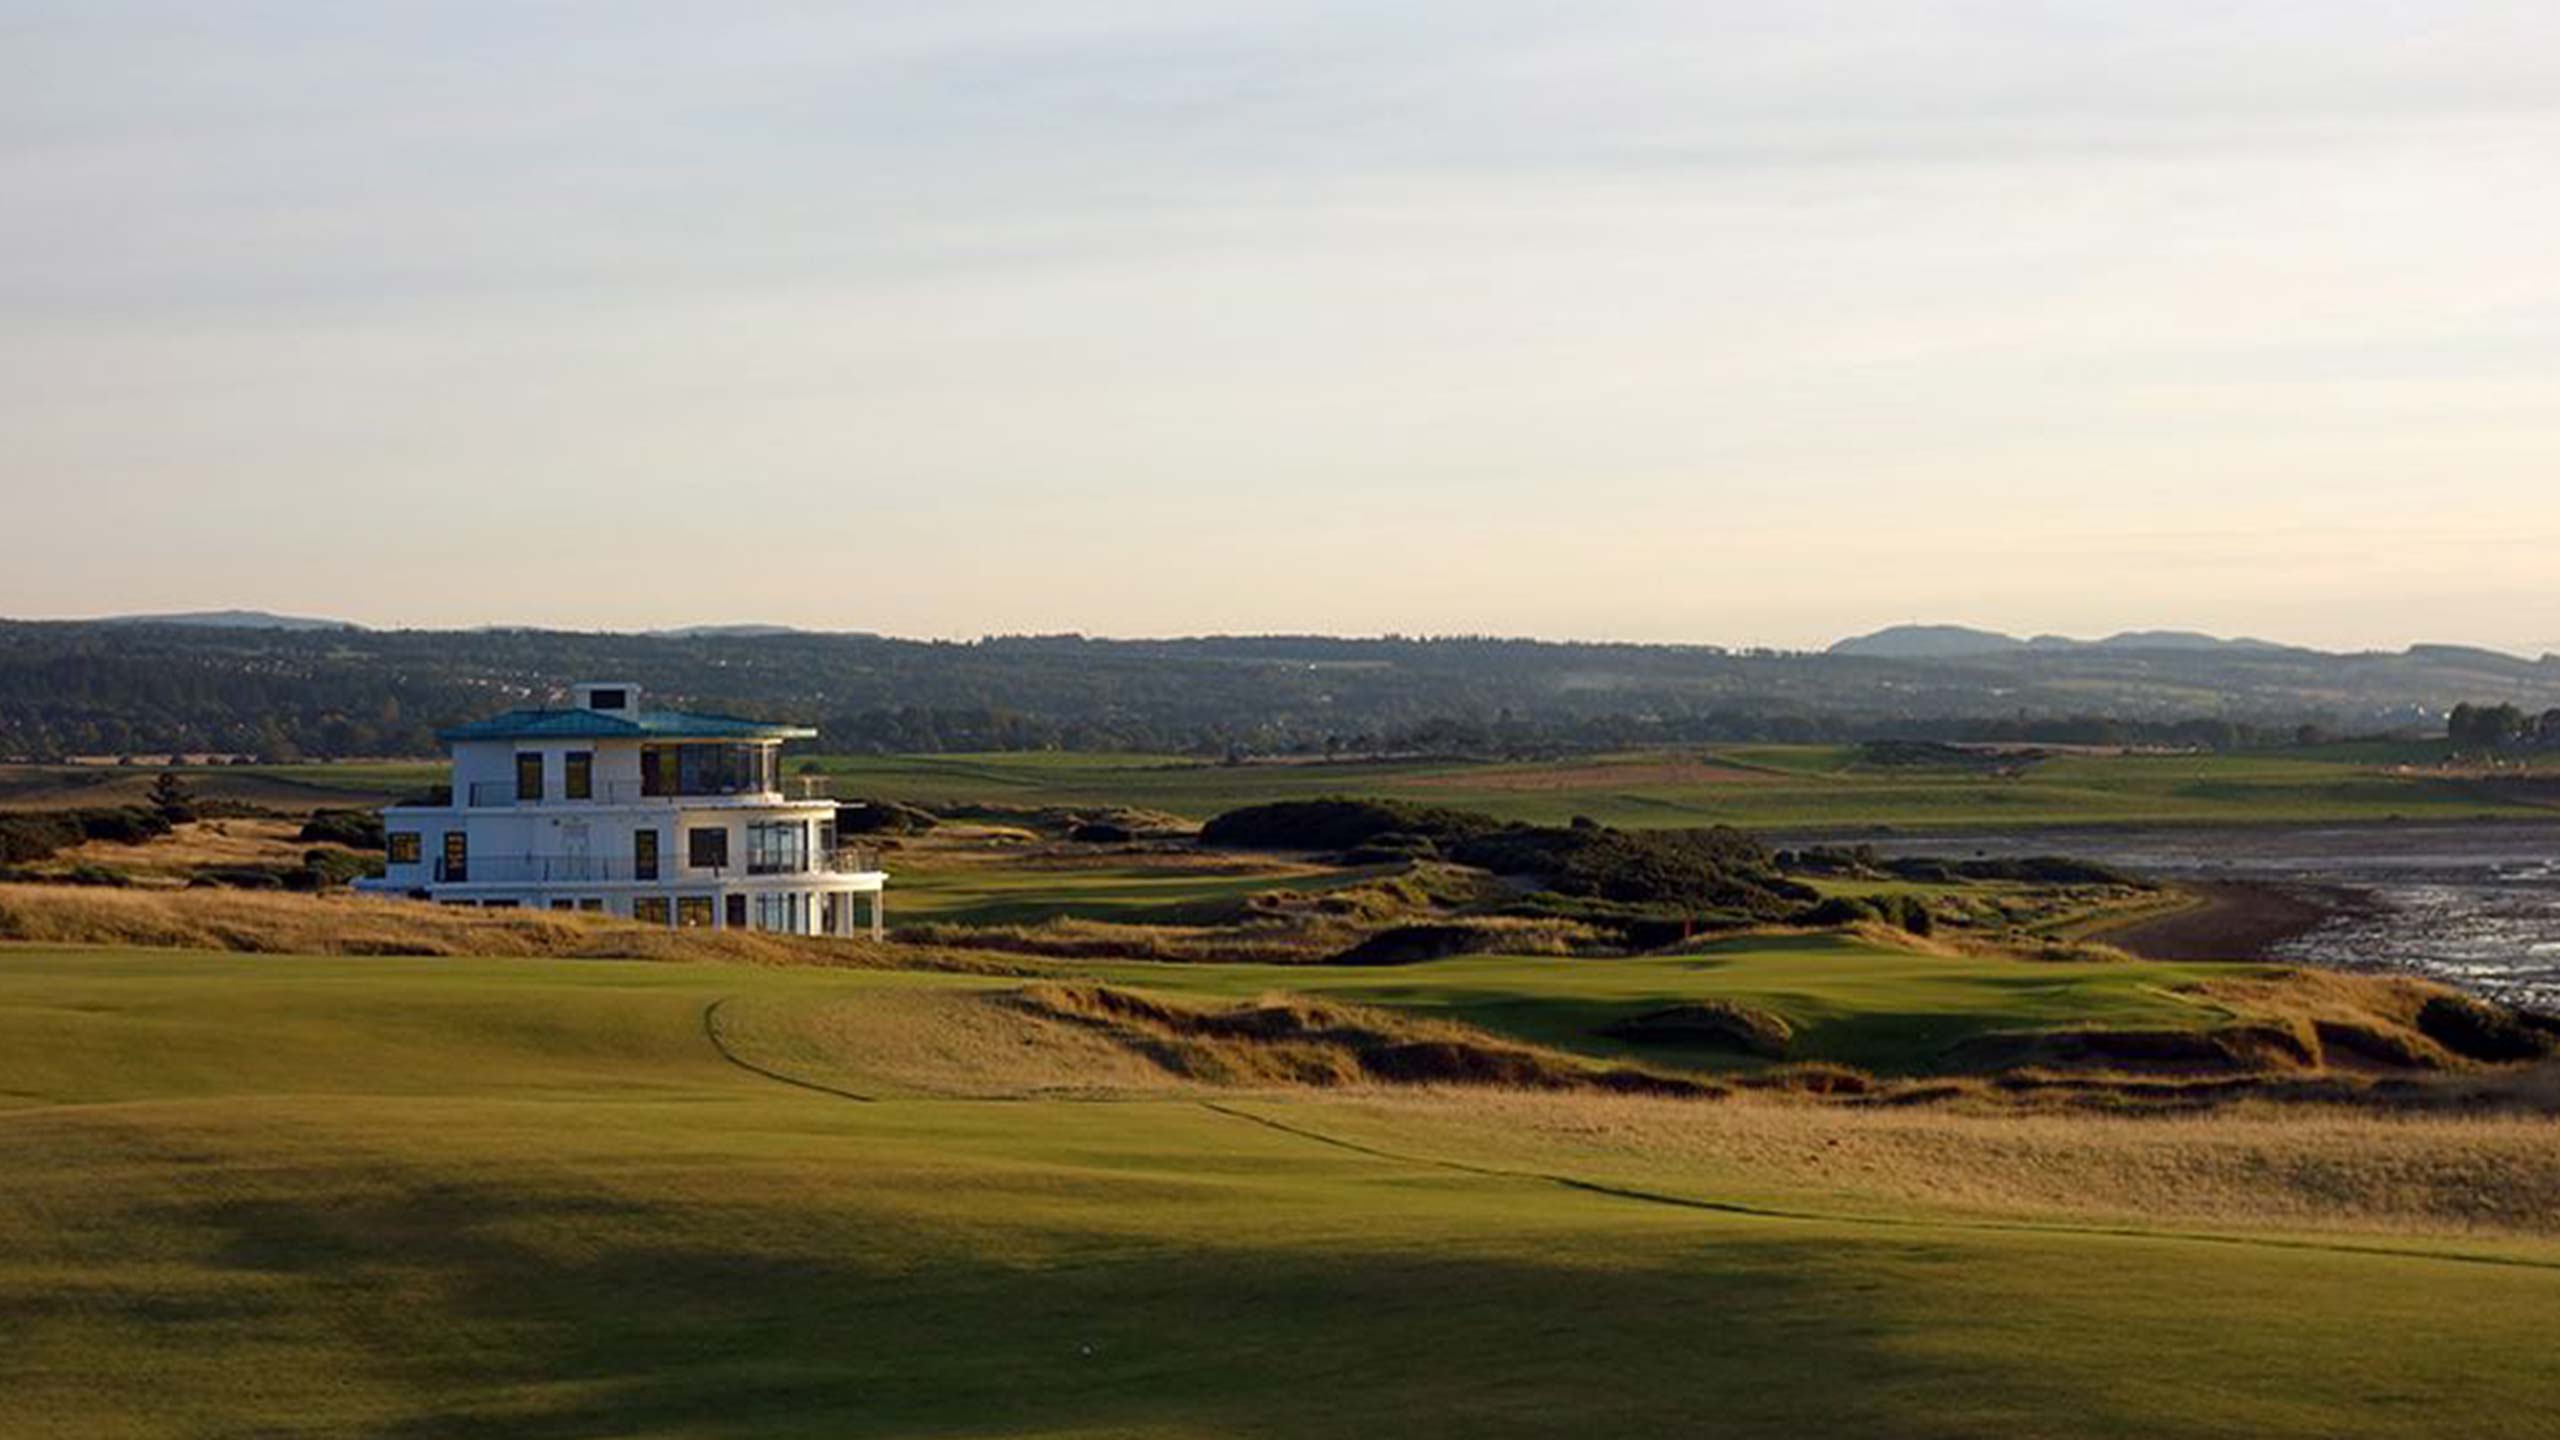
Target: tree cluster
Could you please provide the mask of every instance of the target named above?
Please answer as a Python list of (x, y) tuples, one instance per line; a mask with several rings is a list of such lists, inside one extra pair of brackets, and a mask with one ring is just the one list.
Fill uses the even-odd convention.
[(2497, 749), (2523, 745), (2546, 747), (2560, 745), (2560, 706), (2532, 715), (2513, 703), (2478, 705), (2466, 702), (2455, 705), (2448, 715), (2446, 735), (2457, 746), (2474, 749)]

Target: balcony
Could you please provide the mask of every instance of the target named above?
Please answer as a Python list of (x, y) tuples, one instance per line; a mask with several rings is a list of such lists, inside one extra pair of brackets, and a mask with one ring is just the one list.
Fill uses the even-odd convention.
[[(548, 792), (537, 798), (519, 798), (514, 780), (471, 782), (461, 800), (471, 809), (551, 808), (598, 805), (751, 803), (774, 804), (824, 800), (828, 797), (810, 793), (812, 785), (803, 783), (802, 794), (795, 798), (773, 790), (712, 791), (677, 793), (652, 793), (639, 781), (596, 781), (590, 796), (575, 799)], [(802, 777), (805, 783), (819, 777)]]
[(476, 809), (597, 805), (626, 805), (680, 797), (663, 797), (644, 794), (642, 781), (596, 781), (589, 797), (573, 799), (549, 793), (537, 798), (520, 798), (514, 780), (472, 782), (465, 797), (468, 807)]
[(817, 855), (804, 867), (786, 870), (736, 866), (690, 867), (664, 856), (644, 872), (627, 856), (574, 855), (475, 857), (459, 864), (438, 856), (432, 869), (437, 883), (554, 884), (622, 883), (683, 883), (745, 878), (769, 879), (788, 875), (845, 875), (873, 873), (881, 869), (876, 851), (854, 847)]

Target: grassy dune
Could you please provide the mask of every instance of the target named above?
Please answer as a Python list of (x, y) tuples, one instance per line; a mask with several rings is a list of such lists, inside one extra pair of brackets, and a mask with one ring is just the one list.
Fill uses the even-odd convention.
[(0, 1383), (13, 1435), (1214, 1435), (1713, 1433), (1921, 1436), (2533, 1433), (2560, 1403), (2547, 1326), (2560, 1307), (2560, 1223), (2550, 1208), (2548, 1119), (2123, 1122), (2117, 1130), (1753, 1102), (1203, 1089), (990, 1001), (1003, 977), (604, 961), (274, 957), (0, 948)]

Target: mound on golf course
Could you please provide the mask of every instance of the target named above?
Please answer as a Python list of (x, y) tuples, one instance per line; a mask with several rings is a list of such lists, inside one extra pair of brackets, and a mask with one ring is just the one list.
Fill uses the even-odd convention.
[[(1231, 972), (1180, 1008), (998, 975), (597, 960), (269, 956), (10, 946), (0, 964), (0, 1429), (17, 1436), (1211, 1436), (1710, 1434), (2297, 1436), (2536, 1433), (2560, 1408), (2548, 1337), (2560, 1309), (2560, 1179), (2547, 1115), (2389, 1116), (2306, 1110), (2168, 1120), (1839, 1106), (1786, 1095), (1379, 1082), (1356, 1047), (1427, 1039), (1364, 1008), (1254, 1003)], [(1297, 1084), (1288, 1065), (1190, 1074), (1147, 1048), (1277, 1035), (1338, 1083)], [(1462, 1018), (1501, 1014), (1463, 967), (1447, 972)], [(1370, 973), (1372, 986), (1428, 984), (1429, 966)]]

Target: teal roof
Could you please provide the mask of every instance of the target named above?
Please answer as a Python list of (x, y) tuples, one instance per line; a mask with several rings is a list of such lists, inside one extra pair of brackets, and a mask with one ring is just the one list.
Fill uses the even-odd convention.
[(573, 708), (555, 709), (524, 708), (439, 731), (439, 739), (448, 743), (487, 740), (584, 738), (777, 740), (811, 738), (818, 732), (809, 727), (741, 718), (668, 711), (640, 711), (623, 714)]

